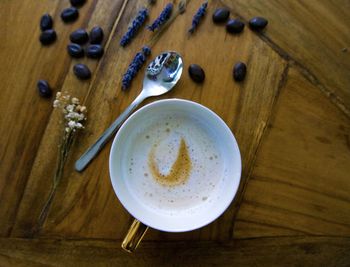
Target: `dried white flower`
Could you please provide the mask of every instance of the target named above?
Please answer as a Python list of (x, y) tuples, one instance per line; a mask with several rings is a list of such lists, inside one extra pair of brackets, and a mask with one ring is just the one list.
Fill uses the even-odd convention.
[(83, 114), (75, 112), (69, 112), (65, 117), (66, 119), (71, 120), (77, 121), (81, 121), (83, 120), (85, 116)]
[(74, 105), (70, 104), (71, 105), (67, 105), (65, 109), (69, 112), (73, 112), (73, 111), (75, 107)]
[(68, 127), (72, 129), (75, 127), (76, 122), (74, 121), (68, 121)]
[(72, 120), (68, 122), (68, 127), (72, 129), (72, 130), (76, 129), (80, 129), (84, 127), (83, 126), (80, 122), (77, 122)]
[(60, 102), (57, 98), (55, 101), (54, 99), (53, 106), (55, 108), (59, 107), (60, 103)]
[(74, 97), (71, 99), (72, 104), (77, 104), (78, 106), (79, 102), (79, 99)]
[(86, 111), (86, 107), (84, 106), (79, 105), (76, 107), (76, 111), (79, 112), (85, 112)]
[(76, 130), (84, 128), (82, 122), (87, 119), (86, 118), (86, 107), (79, 104), (80, 103), (79, 99), (74, 97), (72, 99), (69, 95), (65, 95), (60, 92), (59, 91), (56, 95), (56, 100), (54, 100), (53, 106), (61, 109), (62, 113), (64, 114), (65, 124), (65, 132), (69, 133), (71, 132), (75, 132)]

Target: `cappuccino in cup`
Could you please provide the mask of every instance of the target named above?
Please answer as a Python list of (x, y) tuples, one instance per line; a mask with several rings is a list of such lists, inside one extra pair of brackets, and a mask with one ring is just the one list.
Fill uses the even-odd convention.
[(215, 134), (206, 123), (192, 117), (180, 113), (172, 112), (159, 115), (148, 119), (147, 124), (139, 128), (137, 132), (130, 134), (126, 150), (127, 184), (129, 189), (136, 198), (147, 206), (160, 212), (175, 215), (182, 212), (193, 213), (205, 202), (212, 202), (212, 199), (218, 197), (221, 181), (225, 179), (226, 173), (220, 145), (216, 141)]
[(129, 117), (119, 130), (112, 145), (109, 163), (111, 180), (115, 192), (124, 207), (137, 219), (146, 225), (159, 230), (171, 232), (179, 232), (188, 231), (199, 228), (211, 222), (221, 215), (233, 200), (239, 185), (241, 170), (241, 159), (237, 143), (231, 131), (222, 119), (206, 107), (191, 101), (176, 99), (169, 99), (154, 102), (145, 106)]

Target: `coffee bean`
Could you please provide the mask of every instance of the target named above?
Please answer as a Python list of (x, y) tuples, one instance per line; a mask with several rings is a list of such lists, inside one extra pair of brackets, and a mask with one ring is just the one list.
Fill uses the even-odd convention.
[(226, 28), (227, 32), (235, 34), (236, 33), (241, 33), (243, 31), (245, 24), (241, 21), (238, 19), (230, 19), (226, 25)]
[(83, 29), (79, 29), (77, 30), (76, 30), (70, 34), (70, 38), (71, 42), (80, 44), (84, 44), (88, 41), (89, 37), (87, 31)]
[(85, 4), (86, 0), (70, 0), (71, 5), (75, 7), (79, 7)]
[(89, 45), (86, 50), (87, 57), (92, 58), (96, 58), (94, 59), (101, 58), (104, 52), (103, 47), (100, 45), (97, 44), (93, 45)]
[(217, 8), (214, 12), (212, 18), (214, 23), (221, 23), (226, 22), (229, 17), (230, 13), (230, 11), (226, 8)]
[(267, 26), (268, 22), (265, 18), (261, 17), (256, 17), (252, 18), (249, 22), (249, 25), (252, 30), (256, 31), (260, 31), (262, 30)]
[(47, 81), (45, 80), (40, 80), (37, 82), (37, 86), (39, 95), (45, 98), (47, 98), (51, 97), (52, 93), (52, 91)]
[(241, 62), (237, 62), (234, 66), (233, 71), (233, 76), (236, 82), (237, 81), (243, 81), (246, 75), (247, 69), (245, 63)]
[(84, 80), (89, 79), (91, 76), (91, 72), (89, 68), (84, 64), (75, 64), (73, 68), (74, 73), (79, 79)]
[(74, 7), (70, 7), (65, 9), (61, 12), (61, 19), (65, 22), (72, 22), (76, 20), (78, 18), (79, 14), (78, 10)]
[(46, 31), (44, 30), (52, 29), (53, 23), (52, 17), (48, 14), (47, 13), (45, 14), (41, 17), (40, 23), (40, 27), (41, 31)]
[(39, 39), (43, 46), (44, 45), (48, 45), (52, 43), (56, 40), (57, 36), (55, 30), (49, 29), (42, 32)]
[(191, 64), (189, 67), (188, 71), (191, 78), (194, 82), (198, 83), (202, 83), (204, 81), (205, 77), (205, 73), (204, 71), (199, 65), (195, 64)]
[(71, 43), (69, 45), (68, 43), (67, 50), (69, 55), (75, 58), (80, 58), (84, 56), (84, 51), (82, 47), (79, 44)]
[(92, 29), (90, 32), (90, 43), (93, 44), (100, 44), (102, 42), (104, 35), (102, 28), (98, 26), (97, 26), (93, 28)]

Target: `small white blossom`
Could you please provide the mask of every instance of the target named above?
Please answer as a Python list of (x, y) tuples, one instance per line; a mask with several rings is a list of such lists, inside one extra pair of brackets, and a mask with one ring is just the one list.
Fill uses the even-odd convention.
[(55, 108), (59, 107), (60, 103), (60, 102), (57, 98), (55, 101), (54, 99), (53, 106)]
[(65, 95), (60, 92), (59, 91), (56, 95), (56, 99), (54, 100), (53, 105), (56, 108), (60, 108), (63, 114), (64, 114), (65, 124), (65, 132), (69, 133), (71, 132), (75, 132), (76, 130), (84, 128), (82, 122), (86, 120), (86, 107), (79, 104), (80, 102), (78, 98), (72, 97), (72, 99), (69, 95)]
[(73, 112), (75, 107), (75, 106), (71, 104), (66, 106), (66, 110), (69, 112)]
[(78, 106), (79, 102), (79, 99), (74, 97), (71, 99), (72, 104), (77, 104)]
[(77, 105), (76, 107), (76, 111), (79, 112), (80, 112), (81, 105)]
[(72, 129), (72, 130), (76, 129), (80, 129), (84, 127), (83, 126), (80, 122), (70, 121), (68, 123), (68, 127)]
[(74, 121), (68, 121), (68, 127), (72, 129), (75, 127), (76, 122)]
[(69, 113), (64, 117), (69, 120), (82, 121), (84, 119), (84, 115), (80, 113), (75, 112), (71, 112)]

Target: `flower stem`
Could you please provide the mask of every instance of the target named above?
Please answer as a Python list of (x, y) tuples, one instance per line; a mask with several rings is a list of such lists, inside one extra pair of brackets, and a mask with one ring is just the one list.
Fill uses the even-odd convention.
[(33, 235), (37, 234), (41, 229), (48, 215), (49, 210), (52, 204), (57, 188), (62, 177), (63, 176), (64, 166), (68, 156), (68, 153), (70, 149), (73, 142), (73, 134), (74, 133), (70, 132), (65, 134), (63, 141), (60, 147), (58, 160), (55, 174), (53, 178), (53, 184), (52, 184), (50, 192), (46, 201), (41, 211), (36, 224), (32, 232)]

